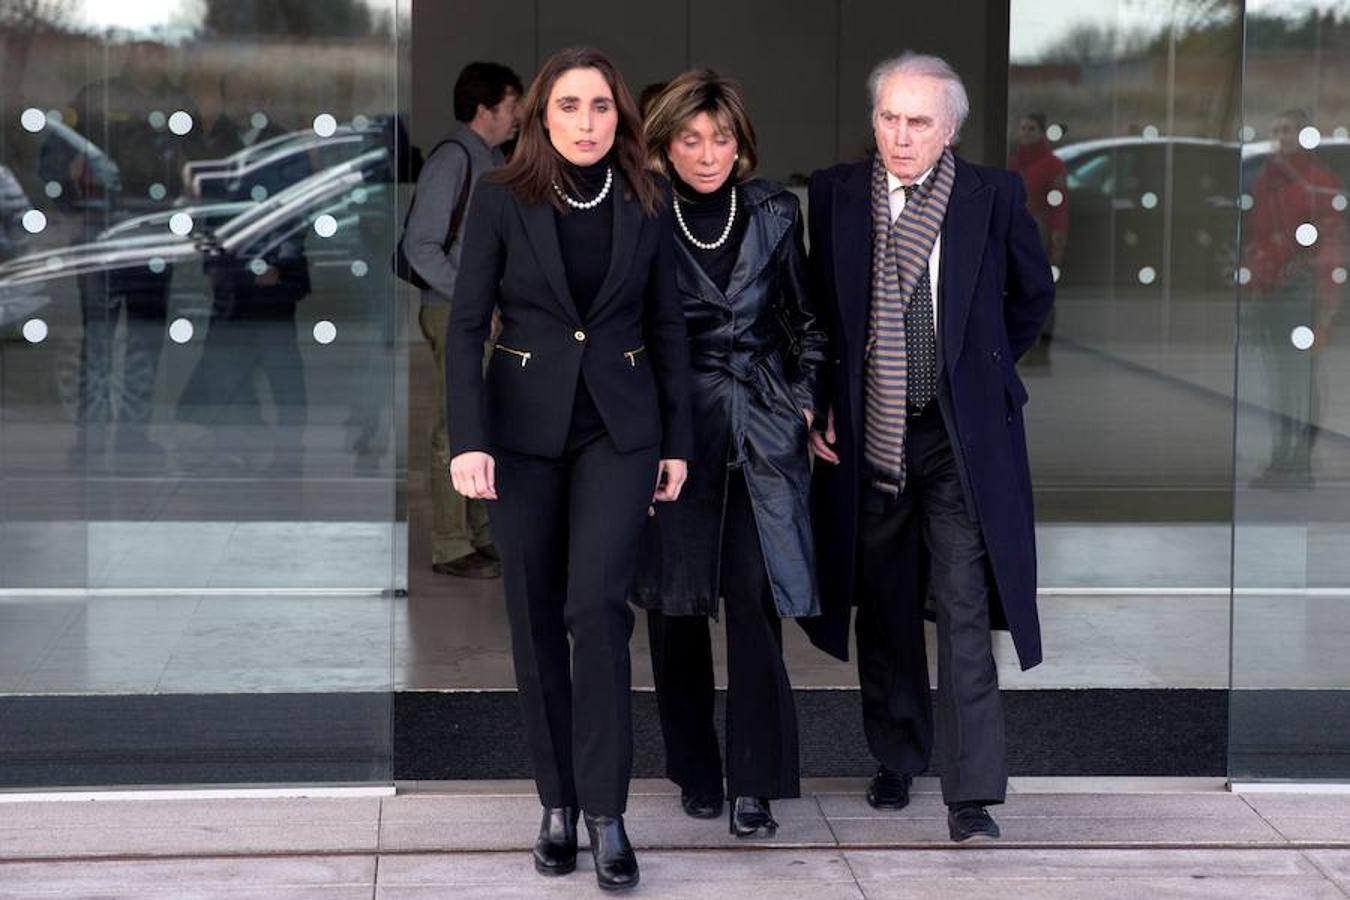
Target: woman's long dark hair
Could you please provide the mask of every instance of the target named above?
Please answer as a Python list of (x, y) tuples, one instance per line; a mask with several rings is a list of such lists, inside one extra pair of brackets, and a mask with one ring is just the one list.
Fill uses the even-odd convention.
[(600, 72), (610, 87), (618, 115), (613, 151), (614, 160), (647, 215), (653, 214), (658, 206), (660, 195), (652, 175), (645, 169), (646, 153), (641, 119), (631, 95), (615, 65), (600, 51), (585, 47), (561, 49), (546, 61), (533, 80), (523, 101), (522, 120), (518, 141), (509, 163), (490, 176), (506, 184), (524, 201), (533, 204), (548, 202), (562, 211), (566, 208), (552, 187), (555, 182), (575, 192), (577, 188), (567, 171), (564, 158), (554, 149), (545, 126), (547, 104), (554, 85), (563, 74), (574, 69), (594, 69)]

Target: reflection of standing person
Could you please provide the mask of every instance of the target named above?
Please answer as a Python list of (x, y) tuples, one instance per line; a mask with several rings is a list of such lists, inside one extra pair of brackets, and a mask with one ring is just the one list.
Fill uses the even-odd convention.
[[(137, 268), (85, 274), (79, 277), (83, 329), (74, 462), (98, 467), (114, 421), (117, 466), (155, 472), (163, 467), (164, 450), (147, 439), (172, 271)], [(49, 141), (43, 152), (43, 170), (59, 172), (70, 196), (87, 207), (100, 206), (116, 214), (150, 209), (177, 193), (184, 154), (183, 139), (168, 129), (169, 116), (191, 105), (167, 80), (164, 46), (148, 42), (127, 46), (125, 63), (117, 76), (84, 86), (70, 103), (70, 126), (101, 147), (117, 162), (121, 191), (109, 196), (108, 186), (92, 176), (92, 162), (64, 142)], [(89, 217), (80, 239), (91, 241), (108, 220)], [(119, 348), (115, 332), (125, 310), (125, 335)], [(83, 195), (100, 193), (106, 196), (91, 198)]]
[[(1271, 456), (1265, 468), (1251, 483), (1258, 487), (1308, 486), (1312, 478), (1312, 454), (1320, 410), (1317, 380), (1317, 356), (1326, 343), (1333, 318), (1343, 298), (1343, 287), (1333, 280), (1333, 270), (1346, 265), (1346, 230), (1343, 216), (1332, 204), (1345, 190), (1338, 177), (1299, 145), (1299, 132), (1310, 123), (1302, 110), (1290, 110), (1276, 118), (1271, 128), (1274, 152), (1251, 184), (1252, 210), (1244, 215), (1242, 264), (1251, 272), (1244, 320), (1263, 356), (1269, 376), (1272, 441)], [(1312, 330), (1312, 349), (1301, 351), (1290, 338), (1299, 325)], [(1300, 228), (1309, 224), (1316, 230), (1299, 235)]]
[[(445, 370), (446, 336), (463, 244), (463, 228), (446, 240), (458, 203), (468, 204), (473, 183), (505, 161), (498, 146), (515, 136), (518, 127), (517, 105), (524, 88), (514, 71), (494, 63), (474, 62), (463, 68), (454, 87), (454, 112), (457, 124), (446, 141), (433, 151), (421, 170), (407, 223), (404, 245), (409, 262), (426, 283), (418, 321), (432, 351), (437, 374)], [(472, 578), (496, 578), (502, 567), (493, 544), (485, 501), (465, 498), (453, 490), (449, 478), (449, 440), (446, 429), (443, 382), (438, 376), (429, 468), (433, 513), (432, 544), (433, 570), (440, 574)], [(457, 213), (461, 222), (466, 221), (467, 208)]]
[(723, 806), (723, 768), (714, 721), (714, 674), (708, 618), (724, 603), (729, 675), (726, 710), (726, 795), (733, 798), (729, 830), (738, 837), (777, 831), (769, 801), (800, 794), (795, 700), (782, 654), (781, 618), (819, 614), (808, 503), (810, 472), (806, 436), (817, 407), (816, 387), (827, 344), (808, 292), (802, 218), (797, 197), (779, 185), (751, 178), (757, 158), (753, 129), (738, 86), (705, 69), (680, 76), (652, 101), (646, 125), (650, 161), (656, 170), (671, 174), (677, 223), (677, 278), (690, 337), (695, 454), (680, 502), (661, 509), (648, 523), (633, 596), (646, 609), (669, 777), (681, 787), (684, 812), (698, 818), (715, 818)]
[[(608, 890), (636, 886), (639, 866), (623, 825), (633, 756), (629, 643), (635, 616), (626, 601), (649, 503), (678, 499), (691, 449), (686, 331), (675, 283), (674, 224), (653, 177), (646, 171), (641, 126), (634, 103), (614, 65), (596, 50), (562, 50), (545, 62), (525, 98), (519, 144), (508, 166), (479, 184), (468, 222), (447, 342), (446, 373), (453, 485), (468, 497), (496, 500), (490, 515), (501, 551), (513, 656), (528, 746), (544, 814), (533, 859), (540, 874), (561, 875), (576, 868), (578, 810), (584, 811), (597, 880)], [(502, 329), (484, 377), (480, 355), (495, 309), (500, 310)]]
[[(1010, 157), (1009, 168), (1021, 176), (1026, 188), (1028, 209), (1036, 223), (1050, 263), (1056, 269), (1062, 268), (1068, 240), (1069, 213), (1066, 166), (1053, 152), (1046, 135), (1047, 119), (1044, 113), (1032, 112), (1024, 116), (1019, 123), (1017, 142)], [(1036, 346), (1025, 358), (1026, 362), (1048, 363), (1054, 328), (1054, 312), (1053, 308), (1043, 327)]]
[[(940, 58), (909, 54), (879, 64), (871, 78), (876, 157), (814, 174), (809, 191), (812, 262), (822, 312), (830, 314), (833, 345), (829, 417), (811, 434), (818, 464), (812, 493), (824, 616), (804, 622), (822, 648), (846, 654), (850, 608), (856, 590), (858, 665), (867, 743), (880, 764), (866, 797), (877, 808), (906, 806), (913, 776), (928, 769), (936, 724), (944, 751), (938, 765), (952, 840), (999, 835), (986, 807), (1005, 799), (1007, 770), (1003, 717), (990, 629), (1006, 619), (1024, 668), (1041, 662), (1032, 499), (1022, 413), (1027, 394), (1013, 364), (1032, 345), (1055, 296), (1051, 274), (1018, 176), (959, 160), (949, 148), (970, 107), (960, 77)], [(937, 619), (938, 673), (936, 723), (933, 719), (923, 622), (930, 605)]]

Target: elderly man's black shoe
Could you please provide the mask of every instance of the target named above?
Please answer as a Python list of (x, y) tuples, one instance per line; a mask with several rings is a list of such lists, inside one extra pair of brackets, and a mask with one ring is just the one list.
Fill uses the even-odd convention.
[(949, 805), (948, 821), (951, 840), (957, 842), (978, 839), (992, 840), (1000, 837), (1000, 830), (997, 824), (984, 806), (977, 803), (970, 802)]
[(533, 850), (533, 858), (536, 871), (543, 875), (556, 876), (569, 874), (576, 869), (578, 811), (575, 807), (545, 808), (538, 837)]
[(910, 791), (912, 783), (912, 776), (898, 773), (883, 765), (878, 768), (866, 792), (866, 800), (874, 809), (889, 810), (899, 810), (904, 808), (910, 803)]
[(684, 811), (690, 817), (701, 819), (715, 819), (721, 816), (724, 806), (724, 796), (720, 793), (695, 793), (681, 792), (681, 804)]
[(739, 838), (755, 836), (762, 830), (767, 838), (776, 835), (778, 825), (772, 815), (769, 800), (765, 798), (738, 796), (734, 800), (730, 816), (730, 833)]
[(635, 853), (626, 834), (622, 817), (584, 815), (584, 821), (588, 832), (598, 885), (601, 889), (615, 891), (633, 888), (639, 883), (639, 869)]

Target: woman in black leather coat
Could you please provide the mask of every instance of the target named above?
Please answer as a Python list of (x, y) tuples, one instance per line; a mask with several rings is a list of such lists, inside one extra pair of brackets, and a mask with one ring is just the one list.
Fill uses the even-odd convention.
[(646, 610), (670, 778), (681, 786), (684, 811), (698, 818), (719, 818), (724, 802), (722, 763), (713, 721), (714, 682), (708, 617), (719, 615), (719, 598), (724, 598), (728, 659), (726, 796), (733, 797), (730, 830), (739, 837), (776, 831), (769, 800), (799, 795), (797, 730), (793, 696), (781, 651), (781, 618), (811, 616), (819, 612), (808, 504), (809, 477), (807, 431), (819, 407), (816, 381), (827, 343), (808, 296), (801, 210), (796, 196), (779, 185), (749, 178), (756, 164), (754, 133), (737, 85), (705, 69), (680, 75), (653, 103), (644, 122), (651, 166), (673, 181), (677, 279), (690, 341), (695, 448), (680, 503), (664, 505), (647, 523), (632, 595)]

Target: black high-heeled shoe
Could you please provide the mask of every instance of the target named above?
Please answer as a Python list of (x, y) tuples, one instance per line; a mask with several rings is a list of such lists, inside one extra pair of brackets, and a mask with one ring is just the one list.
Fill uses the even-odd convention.
[(539, 832), (533, 851), (533, 858), (536, 871), (546, 876), (559, 876), (569, 874), (575, 870), (578, 844), (576, 826), (579, 812), (575, 807), (545, 808)]
[(754, 836), (762, 830), (767, 838), (776, 834), (778, 824), (772, 815), (769, 800), (765, 798), (737, 796), (732, 804), (730, 816), (730, 833), (739, 838)]
[(639, 868), (635, 853), (626, 834), (622, 817), (594, 816), (587, 813), (583, 817), (588, 832), (598, 885), (601, 889), (612, 891), (627, 890), (639, 884)]

